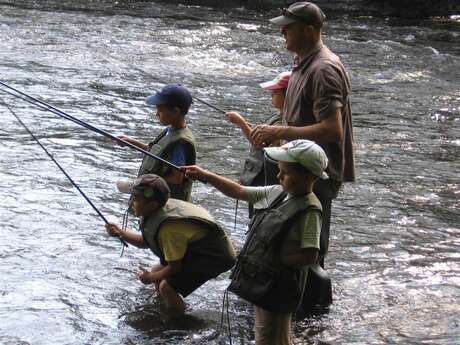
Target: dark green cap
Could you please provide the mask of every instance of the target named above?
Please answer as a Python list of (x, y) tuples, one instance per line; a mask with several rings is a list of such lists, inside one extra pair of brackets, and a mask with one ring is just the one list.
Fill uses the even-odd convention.
[(296, 22), (303, 22), (312, 25), (317, 28), (321, 28), (322, 27), (326, 17), (322, 10), (316, 5), (310, 2), (296, 2), (288, 7), (287, 9), (283, 9), (282, 15), (269, 20), (276, 25), (282, 26), (290, 24)]

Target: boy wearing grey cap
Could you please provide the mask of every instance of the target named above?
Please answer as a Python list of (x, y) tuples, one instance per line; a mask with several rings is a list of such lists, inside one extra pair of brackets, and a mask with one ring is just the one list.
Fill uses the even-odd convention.
[(255, 212), (250, 224), (246, 241), (237, 259), (237, 263), (232, 273), (229, 290), (252, 303), (254, 307), (255, 327), (255, 339), (257, 345), (287, 345), (291, 343), (291, 314), (297, 310), (303, 296), (308, 272), (308, 266), (316, 263), (319, 251), (322, 216), (322, 206), (312, 191), (315, 180), (328, 177), (324, 172), (327, 165), (327, 159), (323, 149), (310, 140), (296, 140), (279, 147), (269, 147), (264, 149), (267, 156), (277, 161), (280, 171), (278, 176), (280, 185), (261, 187), (247, 187), (196, 166), (182, 167), (188, 176), (206, 178), (208, 182), (229, 197), (247, 201), (253, 204)]
[[(191, 164), (195, 164), (196, 158), (196, 142), (193, 134), (186, 122), (185, 117), (192, 103), (192, 97), (188, 90), (182, 86), (177, 84), (165, 85), (160, 91), (146, 98), (145, 103), (151, 106), (156, 106), (156, 113), (161, 124), (167, 126), (152, 142), (146, 144), (141, 141), (122, 135), (120, 138), (138, 147), (164, 159), (178, 166)], [(162, 176), (168, 184), (171, 191), (171, 197), (187, 201), (191, 201), (192, 180), (185, 177), (183, 173), (166, 166), (159, 161), (145, 155), (137, 176), (153, 173)]]
[(140, 227), (141, 233), (123, 229), (112, 223), (106, 225), (107, 232), (112, 236), (118, 237), (139, 248), (150, 248), (155, 255), (160, 258), (160, 263), (149, 269), (140, 268), (138, 276), (143, 284), (154, 284), (170, 310), (173, 316), (184, 314), (185, 306), (183, 299), (207, 281), (230, 269), (234, 265), (236, 256), (233, 246), (224, 231), (207, 211), (201, 207), (184, 201), (170, 198), (170, 190), (164, 179), (154, 174), (147, 174), (139, 177), (131, 183), (118, 183), (119, 190), (132, 195), (132, 208), (135, 214), (141, 218)]

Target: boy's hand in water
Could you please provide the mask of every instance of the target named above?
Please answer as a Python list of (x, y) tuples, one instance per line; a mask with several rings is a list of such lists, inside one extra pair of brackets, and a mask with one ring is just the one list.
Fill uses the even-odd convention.
[(137, 274), (138, 277), (143, 284), (147, 284), (158, 283), (155, 278), (155, 276), (154, 272), (149, 271), (143, 268), (144, 267), (139, 267), (139, 271), (140, 270)]
[(121, 237), (121, 233), (122, 231), (119, 226), (113, 223), (109, 223), (105, 225), (106, 230), (109, 235), (115, 237)]
[(206, 178), (206, 176), (208, 173), (208, 171), (196, 165), (191, 165), (193, 166), (184, 166), (180, 167), (180, 170), (185, 173), (186, 176), (192, 178), (192, 179), (201, 178)]

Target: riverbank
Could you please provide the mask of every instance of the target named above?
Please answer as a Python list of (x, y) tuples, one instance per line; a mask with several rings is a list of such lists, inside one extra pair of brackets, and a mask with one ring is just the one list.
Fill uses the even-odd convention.
[[(98, 12), (102, 14), (132, 14), (149, 17), (150, 11), (143, 12), (142, 8), (151, 8), (155, 4), (195, 6), (200, 6), (219, 9), (220, 8), (257, 11), (263, 14), (278, 13), (279, 9), (295, 1), (267, 0), (225, 0), (221, 1), (209, 0), (158, 0), (150, 1), (114, 0), (101, 0), (96, 2), (89, 0), (76, 2), (65, 0), (59, 2), (49, 1), (32, 2), (25, 0), (2, 0), (0, 5), (12, 6), (20, 8), (37, 9), (48, 11), (69, 11)], [(447, 0), (385, 0), (381, 1), (375, 0), (317, 0), (313, 2), (322, 8), (329, 18), (338, 18), (344, 15), (356, 17), (365, 16), (370, 16), (378, 18), (387, 17), (424, 20), (429, 18), (442, 17), (448, 20), (460, 22), (460, 2)], [(168, 14), (167, 17), (174, 17), (174, 14)]]
[[(320, 6), (323, 10), (329, 14), (340, 15), (347, 14), (359, 16), (369, 16), (380, 17), (385, 16), (418, 19), (440, 16), (448, 17), (454, 15), (460, 15), (460, 2), (448, 0), (344, 0), (317, 0), (313, 2)], [(208, 0), (157, 0), (157, 2), (174, 3), (214, 7), (245, 7), (250, 9), (265, 10), (274, 10), (287, 5), (296, 1), (264, 0), (226, 0), (222, 1)]]

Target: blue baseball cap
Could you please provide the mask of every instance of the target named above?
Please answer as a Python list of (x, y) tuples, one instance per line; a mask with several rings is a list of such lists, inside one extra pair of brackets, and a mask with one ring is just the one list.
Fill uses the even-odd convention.
[(189, 91), (184, 87), (178, 84), (170, 84), (165, 86), (159, 91), (154, 94), (149, 96), (144, 100), (147, 105), (161, 105), (166, 104), (172, 106), (178, 107), (183, 110), (187, 111), (192, 103), (192, 97)]

